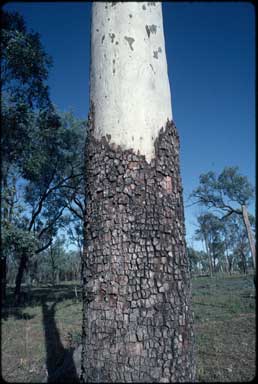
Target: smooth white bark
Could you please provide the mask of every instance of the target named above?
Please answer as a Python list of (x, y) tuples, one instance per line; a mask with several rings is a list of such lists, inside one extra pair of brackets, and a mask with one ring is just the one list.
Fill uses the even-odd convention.
[(161, 2), (94, 2), (92, 6), (91, 51), (90, 100), (94, 105), (95, 115), (94, 119), (95, 127), (95, 137), (100, 138), (107, 135), (111, 135), (111, 141), (125, 149), (132, 148), (144, 155), (149, 162), (154, 155), (154, 142), (162, 126), (164, 127), (168, 119), (172, 120), (172, 113), (170, 89), (167, 68)]

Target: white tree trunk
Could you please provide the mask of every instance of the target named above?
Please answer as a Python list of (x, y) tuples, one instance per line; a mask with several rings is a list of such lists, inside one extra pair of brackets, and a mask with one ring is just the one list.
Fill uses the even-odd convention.
[(168, 119), (172, 120), (171, 98), (166, 59), (161, 3), (157, 2), (94, 2), (92, 12), (91, 45), (90, 99), (94, 106), (95, 137), (99, 139), (103, 136), (111, 135), (111, 142), (120, 145), (122, 149), (133, 149), (146, 156), (147, 161), (154, 157), (154, 143), (161, 127), (164, 127)]
[(253, 260), (253, 265), (255, 270), (256, 268), (256, 254), (255, 243), (254, 241), (252, 232), (249, 219), (248, 217), (248, 213), (246, 208), (244, 204), (242, 207), (242, 209), (243, 219), (245, 224), (248, 236), (249, 243)]

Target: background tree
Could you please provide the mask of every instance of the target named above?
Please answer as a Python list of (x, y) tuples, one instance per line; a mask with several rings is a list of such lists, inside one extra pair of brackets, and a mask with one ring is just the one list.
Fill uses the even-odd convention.
[(194, 203), (198, 203), (216, 211), (220, 215), (220, 219), (226, 218), (233, 214), (237, 214), (243, 217), (249, 240), (250, 247), (252, 252), (254, 268), (255, 268), (255, 249), (253, 237), (248, 219), (248, 216), (245, 212), (247, 207), (250, 203), (254, 196), (254, 188), (248, 180), (247, 177), (240, 174), (238, 167), (225, 167), (222, 172), (218, 176), (213, 172), (211, 171), (205, 174), (200, 175), (199, 185), (190, 195), (194, 202)]
[[(233, 215), (224, 220), (223, 219), (224, 228), (224, 232), (226, 233), (224, 241), (226, 242), (226, 251), (228, 255), (229, 273), (233, 272), (234, 265), (238, 266), (243, 273), (247, 273), (248, 267), (252, 265), (252, 259), (249, 257), (250, 253), (249, 243), (246, 234), (246, 228), (243, 221), (241, 216), (237, 215)], [(254, 216), (249, 215), (249, 220), (252, 226), (256, 225)]]
[(212, 276), (216, 269), (218, 261), (223, 253), (223, 245), (221, 237), (221, 232), (223, 225), (216, 215), (213, 214), (208, 212), (209, 213), (204, 213), (198, 216), (197, 220), (198, 224), (198, 228), (195, 233), (198, 240), (203, 240), (205, 245), (206, 252), (209, 260), (209, 264), (210, 274)]
[(187, 249), (189, 260), (189, 264), (190, 270), (192, 274), (193, 275), (197, 273), (202, 273), (207, 271), (208, 269), (209, 271), (209, 262), (207, 254), (203, 251), (201, 251), (197, 250), (192, 247), (187, 247)]
[[(17, 177), (17, 167), (23, 162), (24, 156), (24, 149), (27, 148), (32, 112), (34, 108), (46, 109), (51, 107), (48, 92), (48, 88), (45, 82), (51, 62), (50, 58), (44, 51), (38, 34), (28, 32), (22, 16), (17, 13), (6, 12), (2, 11), (1, 16), (2, 25), (1, 34), (1, 90), (2, 94), (1, 107), (2, 127), (1, 134), (1, 187), (2, 192), (1, 197), (1, 208), (2, 222), (3, 226), (12, 221), (13, 208)], [(5, 294), (7, 266), (6, 263), (6, 255), (4, 251), (1, 256), (1, 272), (2, 294), (4, 299)]]
[[(10, 249), (17, 249), (18, 241), (15, 231), (23, 231), (28, 234), (23, 239), (34, 238), (34, 256), (48, 248), (61, 227), (67, 225), (71, 211), (74, 205), (81, 202), (82, 198), (78, 198), (82, 179), (83, 157), (83, 148), (86, 130), (85, 123), (76, 119), (71, 112), (61, 115), (57, 113), (50, 100), (46, 83), (51, 60), (44, 50), (37, 33), (28, 32), (23, 19), (18, 13), (3, 12), (2, 16), (3, 24), (1, 45), (3, 58), (1, 62), (1, 67), (3, 75), (1, 80), (3, 101), (1, 105), (2, 121), (1, 153), (2, 161), (2, 177), (1, 212), (5, 238), (9, 239)], [(12, 260), (16, 260), (18, 267), (15, 292), (18, 298), (23, 277), (31, 256), (31, 247), (28, 245), (28, 253), (25, 248), (22, 253), (18, 252)], [(5, 246), (1, 256), (2, 286), (3, 298), (5, 292), (8, 254), (11, 259), (8, 244), (4, 241)]]
[[(30, 144), (30, 150), (26, 159), (22, 165), (20, 175), (23, 181), (23, 186), (19, 188), (23, 195), (21, 200), (23, 204), (23, 211), (20, 223), (23, 229), (33, 234), (38, 244), (35, 254), (38, 254), (49, 247), (60, 229), (67, 227), (71, 217), (70, 208), (74, 201), (77, 185), (82, 176), (82, 172), (79, 168), (79, 164), (82, 160), (80, 146), (84, 139), (85, 133), (85, 124), (82, 122), (78, 123), (76, 127), (67, 123), (65, 116), (57, 120), (52, 121), (52, 116), (48, 114), (37, 117), (31, 131)], [(25, 253), (24, 256), (20, 261), (20, 269), (22, 277), (28, 262), (28, 258)], [(18, 279), (16, 289), (16, 296), (19, 296), (21, 279)]]

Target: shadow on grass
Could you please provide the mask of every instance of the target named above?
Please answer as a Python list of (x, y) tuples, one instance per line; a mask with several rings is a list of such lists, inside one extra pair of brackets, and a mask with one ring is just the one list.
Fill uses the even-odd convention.
[(2, 308), (1, 318), (4, 320), (8, 320), (9, 317), (12, 316), (17, 320), (30, 320), (36, 316), (27, 313), (23, 311), (23, 308), (19, 307), (9, 307), (4, 309)]
[(76, 369), (75, 363), (73, 357), (74, 349), (65, 349), (61, 341), (58, 329), (56, 324), (55, 317), (55, 308), (57, 304), (60, 300), (57, 300), (50, 304), (48, 304), (43, 298), (41, 303), (42, 307), (42, 318), (45, 338), (46, 354), (46, 365), (48, 374), (48, 378), (47, 382), (56, 383), (62, 382), (66, 383), (79, 383), (79, 378)]
[(42, 305), (42, 302), (47, 301), (57, 301), (59, 302), (67, 300), (73, 300), (73, 299), (77, 301), (77, 297), (75, 295), (75, 286), (77, 289), (77, 293), (80, 297), (80, 291), (79, 284), (71, 284), (67, 285), (63, 284), (51, 286), (34, 287), (29, 290), (24, 286), (21, 294), (21, 301), (19, 305), (15, 304), (13, 293), (14, 289), (9, 287), (7, 293), (6, 302), (2, 304), (1, 313), (3, 320), (7, 320), (9, 316), (13, 316), (17, 320), (25, 319), (30, 320), (35, 316), (25, 313), (24, 310), (28, 307), (30, 308)]

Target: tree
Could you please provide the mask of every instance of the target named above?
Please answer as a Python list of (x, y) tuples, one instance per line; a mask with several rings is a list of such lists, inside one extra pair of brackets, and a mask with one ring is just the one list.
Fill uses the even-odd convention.
[(252, 234), (246, 211), (246, 208), (254, 196), (254, 189), (248, 180), (247, 177), (240, 174), (238, 167), (225, 167), (221, 174), (217, 176), (214, 172), (211, 171), (205, 174), (200, 175), (200, 184), (190, 195), (195, 203), (201, 204), (218, 212), (222, 212), (221, 219), (224, 219), (233, 214), (242, 215), (245, 223), (253, 258), (254, 268), (255, 266), (255, 248)]
[(21, 15), (15, 12), (8, 12), (2, 11), (2, 18), (1, 43), (1, 89), (2, 95), (1, 112), (2, 120), (1, 143), (2, 165), (2, 176), (5, 181), (10, 167), (15, 161), (22, 165), (24, 158), (23, 154), (29, 138), (30, 124), (32, 113), (35, 109), (46, 110), (53, 109), (50, 101), (46, 82), (48, 73), (52, 60), (45, 52), (41, 43), (39, 34), (32, 32), (28, 32), (24, 20)]
[(223, 227), (222, 222), (218, 219), (219, 218), (210, 212), (199, 215), (197, 219), (198, 225), (199, 226), (196, 232), (196, 238), (199, 240), (203, 240), (205, 244), (206, 252), (208, 256), (209, 260), (209, 264), (210, 274), (212, 276), (216, 268), (217, 263), (221, 256), (224, 252), (224, 248), (223, 243), (221, 237), (221, 231)]
[[(40, 36), (36, 33), (28, 31), (22, 16), (17, 13), (3, 12), (2, 17), (3, 25), (1, 46), (2, 50), (2, 59), (1, 63), (2, 75), (1, 81), (3, 100), (1, 107), (3, 127), (1, 141), (2, 169), (2, 207), (1, 211), (3, 227), (3, 250), (1, 258), (1, 276), (3, 299), (5, 294), (8, 259), (12, 264), (12, 273), (17, 270), (15, 294), (19, 301), (20, 290), (25, 271), (30, 267), (37, 265), (36, 256), (48, 248), (62, 226), (67, 227), (71, 217), (83, 210), (84, 199), (82, 195), (83, 185), (83, 156), (86, 127), (85, 123), (76, 119), (71, 112), (61, 115), (57, 113), (50, 100), (46, 83), (52, 60), (45, 52), (40, 41)], [(28, 240), (28, 244), (23, 244), (20, 233), (24, 233), (24, 242)], [(32, 253), (29, 239), (33, 239), (34, 247)], [(9, 244), (4, 240), (8, 238)]]
[(207, 255), (206, 253), (202, 251), (198, 251), (191, 247), (188, 247), (187, 249), (190, 266), (190, 270), (192, 274), (202, 272), (209, 268), (209, 264), (207, 261)]
[[(2, 11), (1, 18), (2, 23), (1, 38), (1, 90), (2, 94), (1, 111), (2, 122), (1, 139), (1, 187), (2, 192), (1, 197), (1, 206), (2, 222), (3, 226), (12, 222), (15, 194), (17, 179), (17, 168), (23, 162), (26, 151), (31, 125), (32, 113), (35, 108), (43, 109), (47, 109), (51, 108), (48, 92), (48, 88), (45, 82), (47, 78), (51, 60), (44, 50), (41, 44), (39, 35), (32, 32), (28, 33), (24, 20), (20, 14)], [(4, 251), (1, 256), (1, 281), (2, 297), (4, 300), (6, 285), (7, 260)]]
[[(240, 215), (232, 215), (223, 222), (224, 226), (224, 230), (226, 234), (225, 238), (227, 238), (228, 242), (228, 254), (230, 251), (230, 255), (228, 255), (229, 265), (229, 272), (232, 273), (233, 269), (233, 263), (239, 265), (240, 269), (243, 273), (247, 273), (248, 268), (248, 264), (249, 245), (248, 240), (246, 236), (246, 229), (243, 221)], [(256, 224), (253, 216), (249, 214), (249, 220), (252, 225)]]
[[(78, 150), (85, 134), (84, 130), (85, 126), (83, 122), (77, 122), (77, 129), (71, 123), (70, 114), (64, 115), (62, 119), (55, 119), (56, 115), (42, 113), (35, 119), (30, 139), (30, 149), (22, 165), (21, 174), (24, 182), (22, 190), (24, 191), (23, 199), (24, 209), (22, 217), (23, 228), (34, 235), (38, 242), (38, 246), (34, 254), (38, 254), (49, 247), (61, 227), (67, 227), (70, 220), (70, 207), (73, 201), (78, 181), (82, 176), (82, 172), (78, 169), (81, 162), (80, 153)], [(24, 253), (25, 263), (20, 260), (22, 275), (25, 270), (28, 263), (28, 258)], [(17, 297), (19, 296), (20, 286), (16, 286)]]
[[(28, 32), (23, 19), (18, 13), (3, 12), (2, 49), (2, 93), (5, 101), (1, 105), (3, 133), (1, 138), (2, 172), (2, 221), (5, 232), (9, 234), (10, 248), (18, 247), (14, 227), (18, 232), (23, 231), (27, 233), (24, 239), (33, 237), (36, 245), (33, 258), (49, 247), (60, 228), (68, 223), (71, 210), (75, 204), (83, 200), (79, 197), (83, 172), (83, 144), (85, 139), (86, 129), (85, 123), (76, 119), (71, 112), (60, 115), (55, 109), (50, 100), (46, 83), (51, 62), (50, 58), (45, 52), (41, 44), (39, 34), (32, 32)], [(32, 254), (24, 249), (22, 253), (16, 252), (14, 258), (18, 264), (15, 293), (18, 300), (22, 280)], [(2, 253), (1, 262), (3, 298), (6, 284), (8, 244)], [(28, 250), (31, 249), (28, 243)]]
[(124, 382), (162, 381), (194, 381), (194, 366), (189, 264), (186, 251), (181, 179), (179, 169), (179, 138), (172, 118), (170, 94), (163, 32), (161, 3), (120, 2), (114, 3), (96, 3), (92, 7), (90, 116), (85, 155), (86, 211), (84, 228), (83, 283), (83, 320), (82, 377), (83, 381)]

